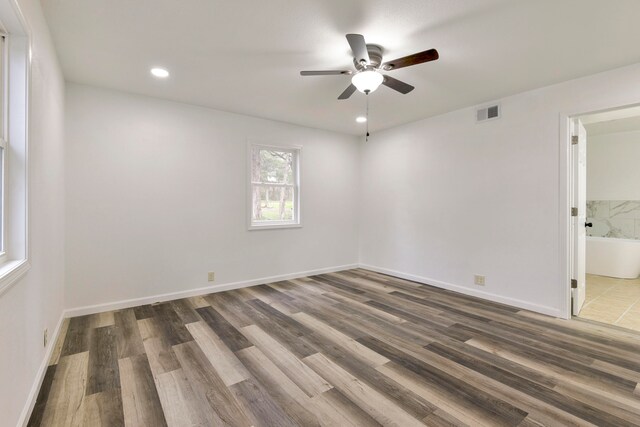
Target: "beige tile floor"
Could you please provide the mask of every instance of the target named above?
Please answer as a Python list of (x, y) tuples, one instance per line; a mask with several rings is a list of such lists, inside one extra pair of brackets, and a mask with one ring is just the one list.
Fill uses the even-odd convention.
[(578, 317), (597, 321), (640, 331), (640, 279), (621, 279), (592, 275), (587, 275), (586, 282), (586, 301)]

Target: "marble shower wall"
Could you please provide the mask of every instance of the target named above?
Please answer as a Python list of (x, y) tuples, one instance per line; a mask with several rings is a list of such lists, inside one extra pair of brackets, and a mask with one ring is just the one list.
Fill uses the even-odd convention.
[(633, 239), (640, 239), (640, 200), (625, 201), (591, 200), (593, 201), (587, 201), (587, 222), (593, 222), (593, 228), (587, 228), (587, 235), (592, 236)]

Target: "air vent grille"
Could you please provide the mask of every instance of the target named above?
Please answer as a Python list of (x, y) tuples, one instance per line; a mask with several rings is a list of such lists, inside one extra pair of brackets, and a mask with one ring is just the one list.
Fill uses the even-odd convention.
[(500, 105), (490, 105), (492, 106), (487, 106), (480, 108), (476, 110), (476, 121), (481, 122), (489, 120), (492, 120), (500, 118)]

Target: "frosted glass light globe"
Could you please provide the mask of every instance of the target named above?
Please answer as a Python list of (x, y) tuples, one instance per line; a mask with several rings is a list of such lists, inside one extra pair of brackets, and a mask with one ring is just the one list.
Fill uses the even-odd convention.
[(352, 83), (359, 91), (363, 93), (372, 92), (376, 90), (383, 82), (384, 78), (379, 72), (371, 70), (367, 70), (355, 74), (352, 78)]

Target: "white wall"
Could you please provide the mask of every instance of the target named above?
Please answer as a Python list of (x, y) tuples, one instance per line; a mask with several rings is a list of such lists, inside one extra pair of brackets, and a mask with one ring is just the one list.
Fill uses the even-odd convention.
[(587, 200), (640, 200), (640, 131), (634, 131), (600, 135), (588, 136), (587, 151)]
[[(66, 124), (67, 218), (67, 307), (73, 308), (182, 291), (208, 286), (207, 271), (216, 271), (216, 285), (357, 263), (357, 198), (359, 145), (354, 137), (155, 99), (68, 83)], [(247, 139), (272, 144), (302, 145), (302, 229), (247, 231), (246, 215), (247, 211), (246, 189)]]
[(64, 82), (38, 0), (19, 0), (20, 6), (32, 33), (32, 55), (29, 134), (29, 203), (29, 235), (31, 268), (25, 276), (0, 296), (0, 426), (16, 426), (45, 355), (45, 349), (42, 342), (44, 328), (48, 328), (50, 335), (54, 332), (62, 313), (64, 301), (64, 151), (63, 136)]
[[(368, 143), (362, 143), (362, 202), (360, 260), (364, 264), (472, 294), (483, 296), (555, 315), (565, 315), (568, 284), (566, 246), (568, 217), (566, 197), (567, 128), (563, 115), (579, 114), (640, 102), (640, 64), (516, 95), (501, 100), (502, 116), (499, 120), (476, 124), (474, 109), (468, 108), (373, 134)], [(486, 287), (473, 285), (473, 274), (486, 275)]]

